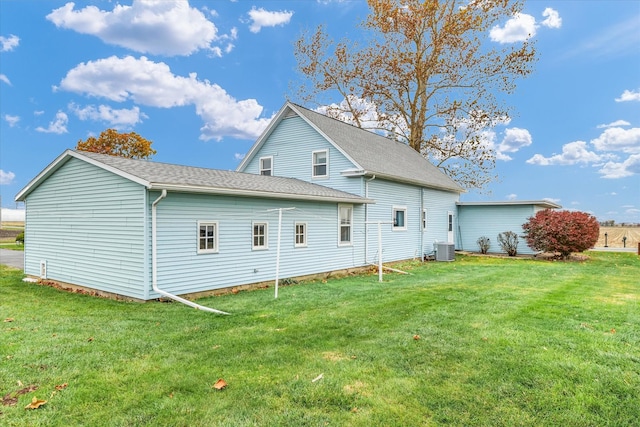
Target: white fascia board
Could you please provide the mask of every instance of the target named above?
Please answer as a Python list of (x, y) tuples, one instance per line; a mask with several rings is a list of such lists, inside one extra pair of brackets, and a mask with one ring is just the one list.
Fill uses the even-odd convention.
[(504, 206), (527, 205), (531, 205), (540, 206), (553, 209), (558, 209), (563, 207), (555, 203), (543, 200), (537, 201), (532, 201), (490, 201), (468, 202), (457, 202), (456, 204), (459, 206)]
[(426, 184), (418, 180), (400, 179), (396, 176), (394, 176), (363, 170), (345, 170), (341, 172), (341, 176), (350, 177), (359, 177), (363, 176), (368, 177), (373, 177), (390, 181), (397, 182), (414, 185), (418, 186), (422, 188), (428, 188), (448, 191), (451, 192), (455, 192), (459, 194), (465, 192), (465, 190), (456, 189), (448, 187), (438, 186)]
[(148, 188), (149, 182), (140, 178), (112, 167), (83, 155), (73, 150), (68, 149), (64, 152), (53, 161), (21, 190), (15, 197), (15, 201), (24, 201), (25, 197), (51, 175), (72, 158), (76, 158), (83, 161), (137, 183)]
[(315, 201), (360, 204), (375, 204), (375, 200), (354, 196), (353, 198), (347, 197), (338, 197), (324, 196), (306, 195), (286, 193), (276, 193), (253, 190), (242, 190), (226, 188), (207, 187), (184, 185), (177, 185), (157, 183), (153, 183), (147, 187), (150, 190), (158, 190), (156, 191), (166, 190), (172, 192), (179, 192), (205, 194), (212, 194), (243, 197), (252, 197), (277, 199)]

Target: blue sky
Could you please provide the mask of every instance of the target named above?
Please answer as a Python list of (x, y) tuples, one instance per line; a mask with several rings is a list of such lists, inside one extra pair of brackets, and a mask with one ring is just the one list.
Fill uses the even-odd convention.
[[(303, 31), (324, 23), (334, 39), (360, 37), (356, 26), (367, 14), (366, 1), (313, 0), (297, 1), (106, 1), (0, 0), (0, 191), (4, 220), (15, 214), (14, 195), (65, 149), (110, 127), (138, 133), (153, 142), (155, 161), (233, 170), (293, 90), (292, 84), (302, 78), (295, 70), (293, 43)], [(529, 1), (522, 14), (502, 23), (487, 34), (488, 43), (503, 44), (520, 43), (527, 38), (535, 39), (539, 57), (533, 75), (519, 82), (516, 92), (506, 99), (514, 109), (512, 119), (485, 134), (486, 143), (494, 146), (498, 154), (496, 173), (501, 179), (488, 187), (490, 194), (472, 191), (462, 195), (461, 201), (550, 200), (568, 209), (588, 212), (600, 220), (640, 223), (640, 0)]]

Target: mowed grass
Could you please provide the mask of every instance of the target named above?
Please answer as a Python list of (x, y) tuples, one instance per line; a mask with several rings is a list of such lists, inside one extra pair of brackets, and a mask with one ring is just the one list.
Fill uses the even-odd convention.
[[(630, 253), (591, 253), (585, 262), (554, 262), (519, 259), (458, 256), (454, 263), (408, 263), (401, 266), (412, 275), (386, 275), (382, 284), (374, 274), (281, 287), (277, 301), (271, 289), (200, 299), (199, 303), (233, 313), (229, 317), (198, 311), (177, 303), (137, 303), (106, 300), (21, 282), (21, 272), (4, 268), (0, 272), (0, 396), (15, 396), (18, 403), (0, 405), (0, 425), (15, 426), (325, 426), (427, 426), (434, 425), (525, 426), (638, 426), (640, 410), (640, 258)], [(48, 402), (36, 410), (23, 409), (34, 397)], [(221, 391), (211, 387), (222, 377), (228, 385)], [(17, 394), (32, 386), (38, 389)]]

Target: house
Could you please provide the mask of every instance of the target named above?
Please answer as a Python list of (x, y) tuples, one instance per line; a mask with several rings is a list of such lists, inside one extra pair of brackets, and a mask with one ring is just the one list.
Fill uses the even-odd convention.
[[(451, 242), (464, 247), (469, 237), (482, 230), (479, 207), (460, 203), (461, 187), (408, 146), (330, 118), (287, 102), (245, 157), (235, 172), (176, 165), (68, 150), (55, 159), (15, 197), (26, 204), (25, 249), (25, 274), (142, 300), (154, 299), (164, 295), (184, 295), (273, 280), (362, 267), (380, 260), (386, 262), (423, 256), (434, 249), (434, 242)], [(524, 213), (502, 205), (504, 212), (493, 211), (493, 215), (512, 215), (515, 224)]]

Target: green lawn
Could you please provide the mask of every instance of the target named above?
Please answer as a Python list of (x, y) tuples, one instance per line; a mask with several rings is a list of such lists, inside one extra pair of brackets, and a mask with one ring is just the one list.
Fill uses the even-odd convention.
[[(0, 398), (0, 425), (13, 426), (288, 426), (418, 426), (422, 425), (499, 426), (638, 426), (640, 410), (640, 257), (629, 253), (592, 253), (586, 262), (558, 262), (461, 256), (453, 263), (404, 264), (411, 275), (385, 275), (385, 283), (378, 283), (376, 274), (281, 287), (276, 301), (271, 289), (200, 299), (199, 303), (233, 313), (227, 317), (199, 311), (177, 303), (130, 303), (101, 299), (21, 282), (21, 272), (0, 267)], [(48, 401), (38, 409), (23, 409), (34, 397)], [(211, 387), (221, 377), (229, 384), (222, 391)]]

